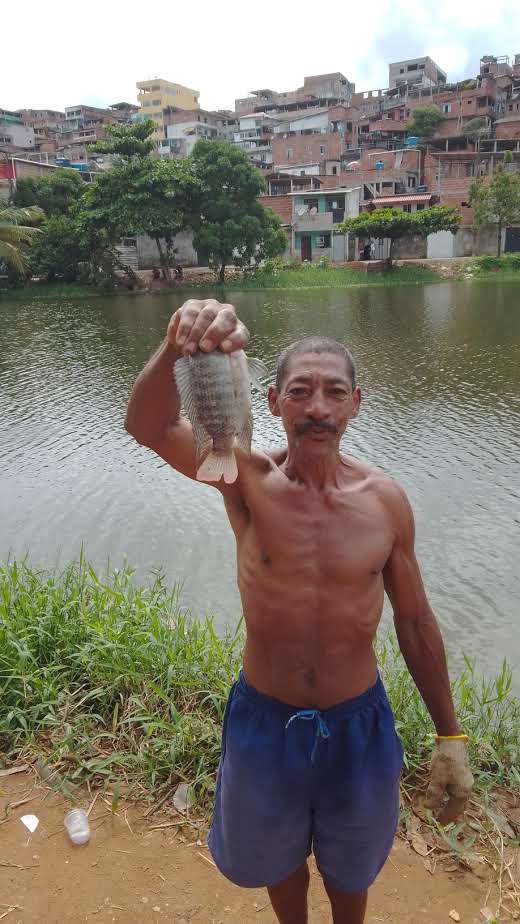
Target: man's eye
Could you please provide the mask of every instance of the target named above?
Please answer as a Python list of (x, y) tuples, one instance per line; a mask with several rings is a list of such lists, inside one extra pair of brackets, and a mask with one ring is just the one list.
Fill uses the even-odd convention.
[(290, 396), (295, 397), (300, 397), (306, 394), (306, 390), (301, 387), (297, 387), (299, 388), (293, 388), (289, 390), (289, 392)]
[(337, 397), (346, 397), (346, 393), (344, 389), (343, 389), (339, 387), (337, 388), (332, 388), (331, 391), (332, 394)]

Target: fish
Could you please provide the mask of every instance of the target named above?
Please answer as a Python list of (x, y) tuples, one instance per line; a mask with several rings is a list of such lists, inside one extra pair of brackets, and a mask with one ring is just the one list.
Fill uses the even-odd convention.
[(181, 400), (181, 405), (192, 425), (197, 465), (196, 479), (205, 482), (219, 482), (222, 478), (227, 485), (236, 482), (238, 475), (235, 447), (250, 454), (253, 429), (253, 418), (251, 408), (251, 384), (265, 392), (262, 378), (268, 375), (268, 370), (261, 360), (252, 357), (248, 358), (242, 349), (227, 353), (217, 349), (208, 353), (198, 350), (192, 356), (179, 358), (174, 364), (174, 376)]

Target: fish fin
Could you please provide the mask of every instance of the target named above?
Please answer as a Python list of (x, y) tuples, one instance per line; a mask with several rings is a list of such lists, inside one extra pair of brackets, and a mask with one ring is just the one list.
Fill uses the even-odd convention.
[(199, 419), (191, 385), (191, 377), (190, 358), (186, 357), (182, 357), (175, 362), (174, 367), (174, 376), (181, 399), (181, 403), (191, 423), (193, 434), (197, 464), (200, 464), (204, 456), (212, 446), (212, 439), (203, 426)]
[(251, 450), (251, 444), (253, 429), (253, 417), (251, 411), (250, 411), (243, 426), (241, 431), (236, 434), (236, 442), (238, 447), (243, 451), (249, 454)]
[(265, 392), (266, 388), (261, 379), (269, 377), (269, 372), (265, 364), (260, 359), (253, 357), (247, 357), (247, 362), (249, 374), (252, 384), (260, 391)]
[(225, 483), (229, 484), (235, 482), (238, 477), (238, 469), (233, 449), (223, 451), (219, 451), (211, 450), (202, 463), (197, 472), (197, 480), (208, 482), (218, 482), (222, 477)]

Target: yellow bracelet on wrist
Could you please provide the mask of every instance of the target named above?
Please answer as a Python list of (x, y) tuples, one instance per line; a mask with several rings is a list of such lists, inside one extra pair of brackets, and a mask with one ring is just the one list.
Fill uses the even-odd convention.
[(436, 741), (445, 740), (457, 740), (468, 741), (469, 739), (468, 735), (464, 734), (457, 735), (434, 735)]

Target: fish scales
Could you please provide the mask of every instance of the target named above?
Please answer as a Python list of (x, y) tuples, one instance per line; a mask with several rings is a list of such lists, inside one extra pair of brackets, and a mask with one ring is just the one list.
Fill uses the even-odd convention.
[(252, 431), (251, 398), (251, 381), (262, 390), (261, 376), (266, 374), (267, 370), (259, 360), (248, 359), (242, 349), (227, 355), (216, 349), (210, 353), (198, 351), (192, 356), (180, 359), (175, 363), (174, 372), (183, 407), (192, 423), (197, 462), (197, 479), (204, 481), (219, 481), (221, 477), (229, 484), (239, 476), (234, 451), (235, 446), (246, 452), (250, 452)]

